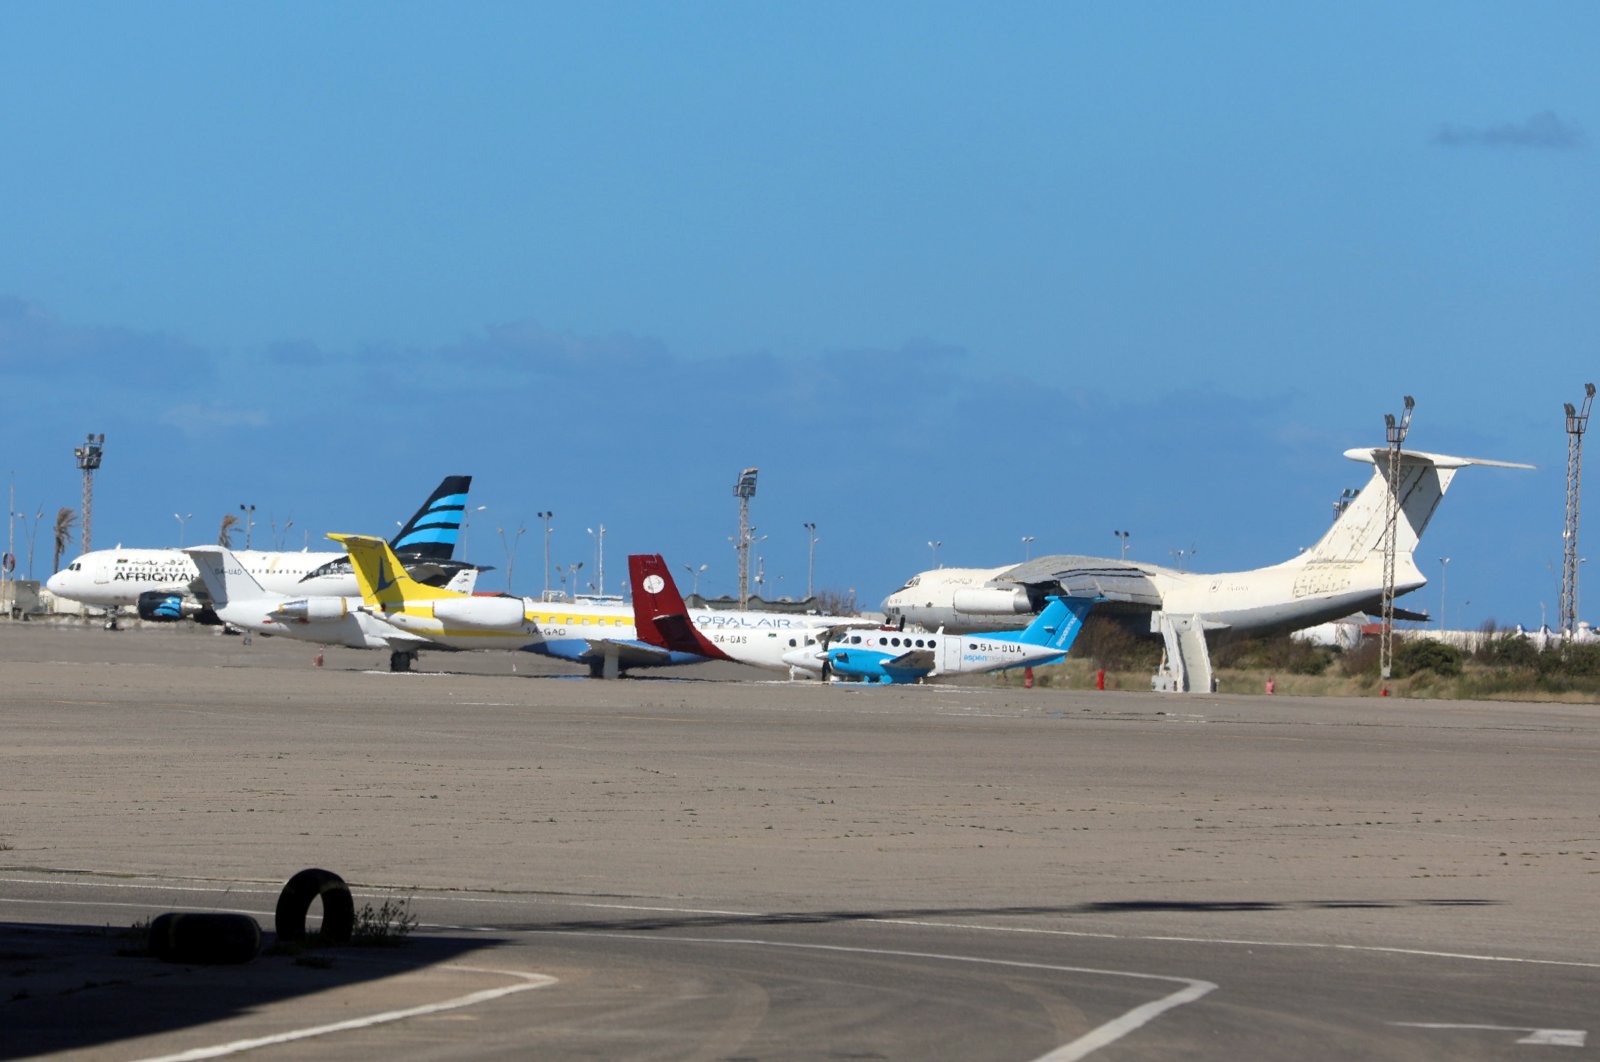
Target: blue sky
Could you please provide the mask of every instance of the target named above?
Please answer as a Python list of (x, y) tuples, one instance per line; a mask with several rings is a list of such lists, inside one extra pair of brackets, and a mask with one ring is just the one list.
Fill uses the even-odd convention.
[[(1474, 469), (1460, 475), (1418, 552), (1430, 577), (1447, 555), (1450, 623), (1536, 623), (1559, 589), (1566, 439), (1560, 409), (1599, 374), (1598, 6), (1590, 4), (777, 4), (7, 3), (0, 12), (0, 379), (8, 411), (0, 435), (22, 513), (79, 503), (72, 449), (89, 430), (109, 437), (96, 495), (95, 543), (175, 544), (180, 512), (201, 539), (243, 501), (302, 532), (384, 530), (446, 473), (472, 472), (481, 513), (468, 552), (504, 568), (499, 535), (555, 510), (554, 561), (595, 563), (587, 527), (607, 524), (608, 589), (618, 588), (626, 551), (661, 550), (675, 566), (710, 564), (703, 590), (733, 590), (734, 479), (746, 464), (763, 468), (754, 516), (774, 592), (804, 589), (806, 520), (818, 523), (817, 582), (875, 601), (931, 560), (979, 566), (1046, 552), (1114, 553), (1126, 528), (1133, 557), (1221, 570), (1279, 561), (1319, 536), (1340, 490), (1366, 477), (1341, 451), (1382, 442), (1382, 415), (1415, 394), (1414, 447), (1538, 463), (1536, 474)], [(536, 531), (518, 550), (517, 588), (541, 589)], [(1407, 601), (1437, 611), (1438, 582)]]

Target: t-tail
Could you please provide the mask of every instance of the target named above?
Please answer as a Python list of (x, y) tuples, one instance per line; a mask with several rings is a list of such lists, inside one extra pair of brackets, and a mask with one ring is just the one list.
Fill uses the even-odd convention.
[(367, 604), (393, 608), (401, 606), (408, 602), (439, 600), (463, 596), (454, 591), (425, 585), (412, 579), (390, 545), (381, 538), (360, 535), (328, 534), (328, 538), (339, 543), (348, 551), (363, 598)]
[[(1316, 545), (1287, 563), (1359, 562), (1383, 550), (1386, 526), (1390, 452), (1386, 449), (1357, 449), (1346, 450), (1345, 457), (1374, 466), (1371, 478)], [(1404, 450), (1400, 451), (1396, 493), (1399, 503), (1394, 545), (1398, 554), (1412, 554), (1453, 478), (1461, 468), (1472, 466), (1530, 469), (1531, 465)]]
[(472, 476), (453, 475), (445, 477), (426, 502), (390, 542), (393, 551), (409, 560), (450, 560), (460, 535)]
[(673, 651), (689, 653), (716, 659), (732, 659), (710, 641), (692, 622), (686, 605), (662, 556), (657, 555), (630, 555), (628, 559), (636, 632), (643, 642)]
[(266, 591), (227, 548), (217, 545), (203, 545), (185, 548), (184, 552), (193, 559), (214, 608), (223, 608), (229, 605), (259, 600), (276, 600), (282, 595), (274, 595)]
[(1055, 650), (1065, 656), (1081, 631), (1086, 617), (1098, 599), (1091, 598), (1050, 596), (1046, 606), (1025, 629), (1018, 631), (999, 631), (977, 636), (996, 640), (1011, 641)]

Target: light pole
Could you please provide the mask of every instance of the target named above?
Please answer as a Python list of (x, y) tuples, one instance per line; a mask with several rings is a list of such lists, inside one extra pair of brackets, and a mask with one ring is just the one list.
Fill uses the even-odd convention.
[(700, 576), (706, 572), (710, 565), (703, 563), (697, 567), (687, 564), (683, 566), (687, 572), (691, 575), (692, 581), (692, 595), (698, 597), (698, 583)]
[(1403, 415), (1398, 419), (1392, 414), (1385, 414), (1386, 438), (1388, 453), (1385, 525), (1383, 537), (1383, 582), (1381, 603), (1380, 670), (1383, 692), (1387, 693), (1387, 682), (1392, 677), (1395, 574), (1397, 547), (1397, 528), (1399, 513), (1401, 455), (1415, 403), (1413, 396), (1407, 395), (1403, 399)]
[(749, 522), (749, 503), (756, 493), (758, 468), (751, 467), (743, 470), (733, 490), (734, 495), (739, 498), (739, 529), (737, 546), (738, 566), (738, 587), (741, 610), (746, 610), (748, 603), (749, 549), (754, 528)]
[(929, 540), (927, 544), (931, 550), (933, 565), (936, 569), (940, 567), (938, 559), (938, 549), (943, 545), (942, 540)]
[(604, 540), (606, 532), (606, 526), (602, 523), (597, 525), (598, 531), (594, 528), (586, 528), (587, 533), (595, 537), (597, 562), (596, 575), (596, 593), (603, 597), (605, 593), (604, 582)]
[(513, 584), (514, 564), (518, 543), (526, 529), (525, 525), (519, 525), (511, 539), (507, 541), (504, 527), (497, 528), (507, 559), (506, 592), (509, 594), (513, 592)]
[(460, 548), (463, 559), (467, 556), (467, 540), (469, 519), (472, 513), (487, 511), (488, 505), (479, 505), (474, 508), (466, 510), (464, 509), (461, 530), (461, 539)]
[(542, 511), (536, 514), (544, 523), (544, 594), (547, 599), (550, 591), (550, 552), (553, 511)]
[(103, 456), (104, 433), (89, 433), (84, 445), (74, 449), (78, 467), (82, 472), (82, 484), (81, 537), (84, 553), (91, 552), (93, 474), (101, 467)]
[(1179, 571), (1184, 571), (1184, 561), (1186, 557), (1191, 557), (1197, 552), (1196, 548), (1192, 547), (1186, 550), (1185, 549), (1169, 550), (1169, 554), (1175, 558), (1176, 564)]
[(251, 534), (253, 527), (253, 515), (256, 510), (256, 505), (241, 503), (239, 507), (241, 511), (246, 513), (246, 536), (245, 549), (248, 551), (251, 547)]
[(178, 546), (181, 549), (184, 543), (185, 531), (187, 521), (192, 518), (193, 514), (182, 514), (174, 513), (174, 518), (180, 523), (180, 534)]
[(817, 542), (816, 527), (815, 522), (805, 522), (802, 526), (808, 533), (808, 575), (806, 596), (808, 600), (813, 596), (814, 574), (814, 562), (815, 546)]
[(1128, 540), (1130, 536), (1130, 532), (1123, 530), (1114, 530), (1113, 534), (1120, 539), (1121, 555), (1121, 559), (1125, 561), (1126, 559), (1128, 547)]
[(1024, 549), (1025, 561), (1031, 559), (1031, 545), (1035, 540), (1035, 536), (1029, 535), (1024, 535), (1021, 539)]
[[(577, 572), (583, 568), (583, 562), (575, 562), (564, 566), (558, 565), (556, 570), (561, 576), (563, 593), (571, 599), (575, 600), (577, 587)], [(572, 583), (568, 594), (568, 580)]]
[(1446, 608), (1446, 594), (1448, 567), (1451, 558), (1446, 556), (1439, 558), (1441, 567), (1440, 602), (1439, 628), (1442, 633), (1446, 628), (1445, 618)]

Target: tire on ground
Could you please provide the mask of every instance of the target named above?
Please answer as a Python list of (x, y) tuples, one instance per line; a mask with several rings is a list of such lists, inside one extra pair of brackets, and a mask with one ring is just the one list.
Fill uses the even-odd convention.
[(204, 964), (243, 964), (255, 959), (261, 948), (261, 928), (254, 918), (245, 914), (205, 912), (188, 913), (172, 912), (160, 915), (151, 922), (148, 934), (148, 950), (155, 957), (165, 961)]
[(306, 919), (311, 903), (321, 897), (323, 914), (320, 935), (325, 942), (344, 943), (350, 940), (354, 929), (355, 913), (352, 895), (342, 878), (333, 872), (317, 868), (307, 868), (291, 877), (280, 894), (275, 911), (275, 928), (279, 941), (299, 941), (306, 937)]

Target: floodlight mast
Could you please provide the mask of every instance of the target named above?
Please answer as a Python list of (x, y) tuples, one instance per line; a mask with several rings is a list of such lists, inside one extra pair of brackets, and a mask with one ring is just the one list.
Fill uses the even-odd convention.
[(74, 449), (78, 467), (82, 472), (82, 550), (85, 554), (91, 551), (92, 527), (92, 501), (93, 473), (101, 467), (103, 456), (104, 433), (88, 433), (85, 444)]
[(749, 522), (749, 505), (756, 492), (758, 468), (752, 467), (743, 470), (733, 490), (734, 495), (739, 498), (739, 529), (737, 543), (739, 608), (743, 610), (748, 608), (749, 552), (753, 528)]
[(1596, 390), (1595, 384), (1589, 382), (1585, 387), (1585, 397), (1580, 410), (1569, 403), (1564, 404), (1569, 445), (1568, 450), (1565, 521), (1563, 534), (1564, 546), (1563, 579), (1559, 610), (1559, 621), (1564, 638), (1570, 640), (1576, 633), (1578, 604), (1578, 544), (1582, 441)]
[[(1384, 555), (1382, 602), (1382, 623), (1380, 645), (1380, 674), (1385, 685), (1392, 676), (1393, 664), (1393, 635), (1397, 533), (1401, 455), (1415, 403), (1412, 396), (1405, 395), (1403, 416), (1397, 421), (1393, 414), (1385, 414), (1386, 434), (1388, 449), (1386, 515), (1383, 539)], [(1387, 684), (1382, 689), (1387, 694)]]

